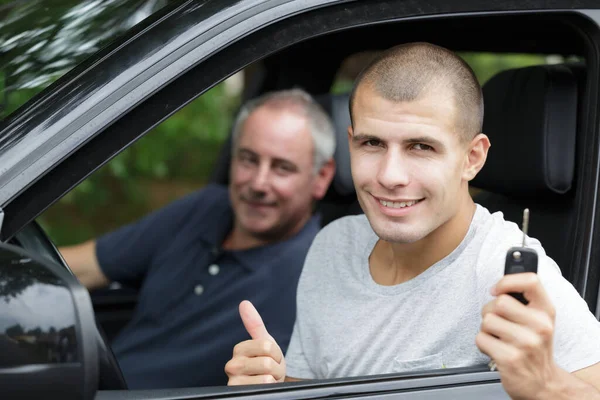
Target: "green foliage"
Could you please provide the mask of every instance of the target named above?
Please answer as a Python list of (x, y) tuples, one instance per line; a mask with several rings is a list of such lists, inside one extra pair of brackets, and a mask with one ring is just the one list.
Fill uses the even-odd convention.
[(217, 86), (172, 116), (124, 151), (84, 181), (43, 214), (38, 221), (58, 245), (77, 243), (96, 236), (139, 218), (151, 211), (205, 184), (209, 178), (220, 149), (228, 135), (232, 118), (238, 106), (239, 97), (229, 95), (225, 89), (225, 83)]

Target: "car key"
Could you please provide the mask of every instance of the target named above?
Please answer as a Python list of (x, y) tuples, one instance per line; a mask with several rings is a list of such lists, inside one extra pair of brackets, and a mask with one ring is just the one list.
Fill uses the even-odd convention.
[[(523, 234), (523, 240), (522, 247), (511, 247), (506, 254), (505, 267), (505, 275), (512, 274), (530, 272), (537, 273), (538, 261), (538, 257), (537, 253), (534, 249), (526, 247), (526, 240), (529, 222), (529, 209), (525, 209), (523, 215), (523, 224), (522, 228)], [(526, 305), (528, 302), (525, 298), (522, 293), (509, 293), (515, 298)]]

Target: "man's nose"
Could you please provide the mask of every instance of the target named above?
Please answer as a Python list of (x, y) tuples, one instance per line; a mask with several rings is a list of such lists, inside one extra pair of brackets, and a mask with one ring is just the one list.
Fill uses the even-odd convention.
[(410, 180), (409, 167), (406, 160), (399, 151), (395, 151), (391, 149), (387, 151), (380, 164), (377, 177), (380, 184), (384, 187), (391, 190), (399, 186), (405, 186), (409, 184)]
[(251, 182), (251, 186), (254, 191), (265, 191), (268, 185), (269, 180), (270, 168), (270, 164), (266, 162), (262, 162), (259, 166), (255, 171), (255, 174)]

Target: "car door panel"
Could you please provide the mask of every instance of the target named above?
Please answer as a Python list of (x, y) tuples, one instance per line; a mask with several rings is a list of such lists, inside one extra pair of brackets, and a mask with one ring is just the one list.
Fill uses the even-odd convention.
[[(475, 399), (503, 400), (510, 398), (503, 389), (496, 372), (477, 372), (464, 374), (418, 378), (419, 373), (408, 373), (404, 379), (401, 374), (375, 377), (365, 377), (361, 380), (352, 381), (348, 379), (305, 381), (272, 385), (263, 385), (228, 387), (192, 388), (165, 390), (150, 390), (121, 392), (98, 392), (95, 400), (133, 400), (150, 399), (154, 400), (205, 399), (211, 398), (244, 399), (250, 400), (263, 399), (277, 400), (282, 399), (292, 400), (297, 399), (323, 399), (327, 398), (348, 399)], [(432, 375), (439, 375), (441, 371), (431, 371)]]

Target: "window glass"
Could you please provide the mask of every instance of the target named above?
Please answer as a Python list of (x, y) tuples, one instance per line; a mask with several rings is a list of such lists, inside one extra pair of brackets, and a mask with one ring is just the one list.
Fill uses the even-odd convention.
[(204, 94), (159, 125), (88, 178), (46, 211), (38, 220), (55, 244), (59, 246), (77, 243), (92, 238), (135, 220), (205, 185), (208, 181), (221, 147), (228, 136), (234, 114), (238, 106), (243, 85), (243, 73), (235, 75)]

